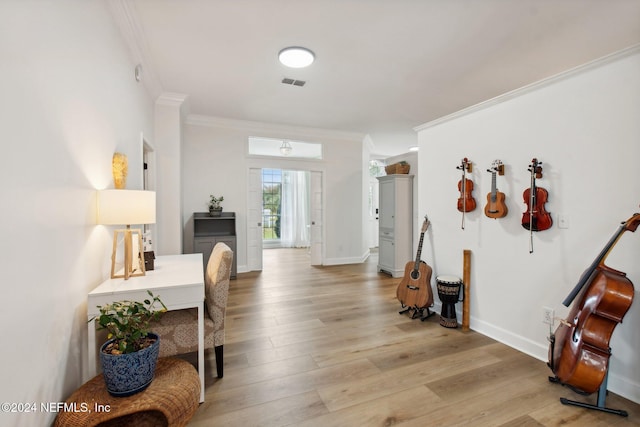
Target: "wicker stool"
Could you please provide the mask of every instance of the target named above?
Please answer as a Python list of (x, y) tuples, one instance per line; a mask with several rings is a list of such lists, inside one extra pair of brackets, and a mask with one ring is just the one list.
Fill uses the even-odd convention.
[(102, 373), (83, 385), (70, 396), (66, 403), (73, 409), (58, 414), (54, 426), (185, 426), (199, 407), (200, 383), (197, 371), (190, 363), (180, 359), (168, 357), (158, 359), (154, 380), (146, 390), (128, 397), (114, 397), (107, 392)]

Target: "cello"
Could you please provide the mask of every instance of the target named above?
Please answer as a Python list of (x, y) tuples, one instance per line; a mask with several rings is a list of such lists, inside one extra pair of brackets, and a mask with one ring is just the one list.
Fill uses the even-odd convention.
[(548, 193), (546, 189), (536, 186), (536, 179), (542, 178), (542, 162), (538, 162), (537, 158), (533, 158), (531, 164), (528, 168), (531, 175), (531, 179), (530, 188), (526, 189), (523, 194), (524, 201), (527, 205), (527, 211), (523, 213), (522, 222), (522, 226), (526, 229), (530, 231), (530, 249), (529, 253), (533, 253), (533, 242), (532, 231), (541, 231), (549, 229), (552, 225), (552, 219), (549, 213), (545, 209), (544, 205), (548, 199)]
[(562, 303), (567, 307), (575, 300), (566, 320), (562, 320), (555, 333), (550, 336), (549, 359), (548, 365), (555, 375), (554, 382), (560, 382), (583, 394), (589, 394), (598, 390), (603, 383), (608, 370), (608, 364), (611, 353), (609, 343), (615, 327), (621, 322), (632, 303), (635, 291), (632, 282), (627, 278), (625, 273), (611, 268), (604, 264), (607, 257), (625, 231), (635, 231), (640, 223), (640, 214), (636, 213), (624, 222), (602, 250), (598, 256), (582, 275), (578, 283)]
[(473, 182), (469, 179), (466, 178), (466, 172), (472, 172), (472, 164), (466, 157), (462, 159), (460, 166), (456, 166), (456, 169), (462, 170), (462, 175), (461, 179), (458, 183), (458, 190), (461, 192), (457, 202), (457, 207), (458, 211), (462, 212), (462, 220), (461, 227), (464, 231), (465, 225), (465, 213), (475, 210), (476, 206), (476, 202), (472, 195), (473, 187)]

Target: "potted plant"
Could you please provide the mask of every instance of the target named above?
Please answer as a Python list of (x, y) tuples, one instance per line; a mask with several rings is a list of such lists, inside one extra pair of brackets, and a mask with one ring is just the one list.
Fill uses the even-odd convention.
[[(161, 314), (167, 310), (160, 298), (147, 291), (152, 299), (146, 299), (142, 302), (134, 301), (118, 301), (98, 307), (100, 314), (97, 318), (98, 322), (98, 329), (106, 329), (108, 333), (108, 341), (100, 347), (100, 357), (104, 378), (109, 393), (115, 396), (129, 396), (145, 389), (153, 380), (156, 364), (158, 358), (160, 341), (159, 336), (149, 331), (149, 325), (151, 321), (159, 318)], [(156, 309), (156, 303), (160, 304), (162, 308)]]
[(216, 197), (212, 195), (210, 195), (209, 208), (209, 212), (211, 216), (221, 216), (222, 211), (223, 209), (220, 203), (224, 200), (223, 196), (219, 197)]

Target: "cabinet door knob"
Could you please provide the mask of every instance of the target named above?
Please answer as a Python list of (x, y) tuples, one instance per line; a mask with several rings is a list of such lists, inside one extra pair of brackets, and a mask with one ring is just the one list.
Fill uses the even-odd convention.
[(260, 222), (256, 224), (258, 225), (257, 226), (261, 227), (262, 225), (262, 223)]

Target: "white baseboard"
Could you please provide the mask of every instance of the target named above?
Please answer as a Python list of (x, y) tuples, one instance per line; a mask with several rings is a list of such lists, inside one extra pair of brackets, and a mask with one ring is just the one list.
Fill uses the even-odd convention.
[[(359, 264), (366, 261), (370, 254), (370, 250), (368, 250), (359, 257), (352, 257), (332, 258), (328, 258), (324, 260), (323, 265), (329, 266), (334, 265)], [(245, 273), (250, 271), (247, 265), (237, 265), (237, 273)]]
[(329, 266), (334, 265), (355, 264), (362, 263), (368, 258), (370, 254), (370, 250), (368, 250), (359, 257), (352, 257), (332, 258), (328, 258), (324, 260), (323, 265)]

